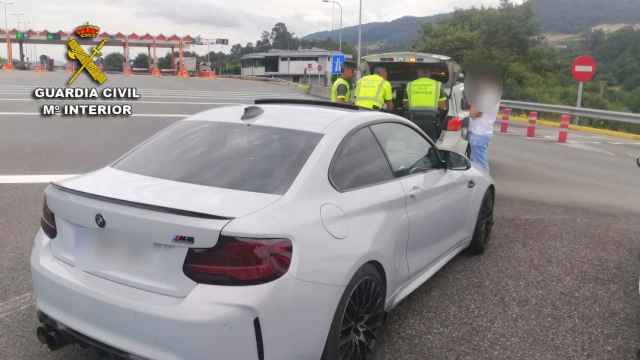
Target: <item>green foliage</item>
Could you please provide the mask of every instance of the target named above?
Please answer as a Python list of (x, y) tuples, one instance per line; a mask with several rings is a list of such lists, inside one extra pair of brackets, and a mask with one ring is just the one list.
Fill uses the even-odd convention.
[(148, 55), (144, 53), (139, 53), (134, 60), (133, 65), (134, 68), (145, 68), (149, 67), (149, 60), (150, 60)]
[(124, 56), (120, 53), (109, 53), (104, 59), (104, 64), (105, 70), (112, 71), (121, 71), (123, 70), (124, 60)]
[(536, 45), (535, 35), (537, 31), (533, 18), (533, 11), (530, 1), (518, 7), (509, 1), (503, 0), (499, 8), (473, 8), (466, 10), (456, 10), (449, 19), (443, 21), (436, 25), (430, 24), (424, 25), (421, 36), (414, 47), (420, 51), (444, 54), (452, 57), (464, 67), (487, 66), (498, 69), (502, 74), (508, 70), (508, 64), (525, 62), (532, 47)]
[[(461, 64), (466, 71), (473, 71), (480, 66), (497, 69), (503, 78), (505, 99), (567, 105), (576, 104), (577, 84), (571, 76), (571, 64), (576, 55), (592, 54), (599, 63), (598, 72), (595, 80), (586, 84), (582, 106), (620, 111), (640, 111), (640, 32), (629, 29), (610, 34), (599, 31), (589, 31), (584, 34), (582, 41), (577, 41), (566, 49), (553, 48), (538, 41), (540, 34), (532, 15), (534, 0), (528, 1), (521, 5), (514, 5), (510, 0), (502, 0), (498, 8), (475, 8), (455, 11), (450, 18), (435, 25), (426, 23), (414, 48), (420, 51), (438, 53), (450, 56)], [(625, 128), (623, 124), (611, 125), (607, 122), (599, 125)]]

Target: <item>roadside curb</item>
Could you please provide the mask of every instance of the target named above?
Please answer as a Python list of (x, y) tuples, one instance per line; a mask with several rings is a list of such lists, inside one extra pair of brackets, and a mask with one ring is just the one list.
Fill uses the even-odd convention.
[[(591, 127), (576, 125), (571, 124), (569, 128), (573, 130), (602, 135), (632, 140), (640, 140), (640, 135), (622, 132), (613, 130), (601, 129)], [(548, 120), (544, 120), (538, 119), (537, 124), (550, 127), (559, 128), (561, 123)], [(522, 123), (528, 123), (528, 118), (521, 116), (512, 116), (510, 120)]]

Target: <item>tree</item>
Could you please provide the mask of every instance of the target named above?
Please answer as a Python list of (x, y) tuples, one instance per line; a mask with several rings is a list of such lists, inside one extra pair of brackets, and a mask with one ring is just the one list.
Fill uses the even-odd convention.
[(112, 71), (121, 71), (123, 70), (124, 60), (124, 56), (120, 53), (111, 53), (105, 57), (104, 60), (104, 64), (105, 70)]
[(435, 25), (430, 23), (423, 25), (422, 34), (414, 47), (420, 51), (445, 54), (453, 58), (467, 68), (480, 65), (496, 67), (502, 72), (506, 71), (506, 64), (522, 61), (526, 61), (529, 52), (538, 42), (537, 37), (538, 33), (534, 20), (532, 4), (528, 1), (521, 5), (515, 5), (509, 0), (501, 0), (500, 7), (496, 8), (473, 8), (465, 10), (456, 10), (451, 17)]
[(150, 64), (150, 59), (148, 55), (144, 53), (139, 53), (134, 60), (133, 65), (134, 68), (148, 68)]
[(270, 41), (273, 48), (278, 49), (288, 49), (297, 48), (297, 39), (294, 38), (294, 34), (289, 32), (285, 23), (280, 22), (275, 24), (271, 31), (270, 37)]
[(267, 31), (263, 31), (261, 37), (261, 39), (256, 42), (256, 44), (255, 48), (257, 52), (264, 52), (269, 50), (272, 48), (270, 38), (271, 40), (271, 34)]

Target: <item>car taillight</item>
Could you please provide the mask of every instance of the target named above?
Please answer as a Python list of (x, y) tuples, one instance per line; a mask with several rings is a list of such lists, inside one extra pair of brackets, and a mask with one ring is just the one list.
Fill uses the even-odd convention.
[(183, 268), (185, 275), (199, 283), (223, 285), (251, 285), (269, 282), (282, 276), (288, 270), (292, 256), (292, 242), (287, 239), (261, 239), (221, 236), (215, 247), (207, 249), (198, 249), (192, 248), (188, 251)]
[(45, 197), (43, 204), (43, 212), (41, 220), (41, 226), (45, 234), (50, 238), (55, 238), (57, 234), (57, 229), (55, 221), (55, 216), (53, 212), (48, 208), (47, 202)]
[(447, 131), (454, 132), (456, 132), (460, 130), (462, 126), (462, 121), (459, 117), (456, 117), (449, 119), (447, 129)]

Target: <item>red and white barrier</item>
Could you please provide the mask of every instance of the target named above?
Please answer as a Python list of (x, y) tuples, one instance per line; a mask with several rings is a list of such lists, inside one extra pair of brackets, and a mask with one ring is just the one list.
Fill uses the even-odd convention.
[(559, 136), (559, 140), (558, 138), (559, 143), (567, 143), (569, 124), (570, 126), (570, 116), (567, 114), (563, 114), (561, 118)]
[(535, 137), (536, 125), (538, 117), (538, 113), (536, 112), (531, 112), (529, 115), (529, 125), (527, 131), (527, 137), (531, 138)]
[(509, 108), (503, 108), (502, 113), (501, 133), (507, 133), (508, 131), (509, 124), (511, 112), (512, 110)]

